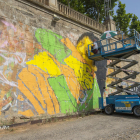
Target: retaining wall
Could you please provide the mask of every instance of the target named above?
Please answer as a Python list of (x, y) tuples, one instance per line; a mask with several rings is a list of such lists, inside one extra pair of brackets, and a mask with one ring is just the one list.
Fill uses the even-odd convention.
[[(53, 9), (40, 7), (39, 5), (25, 1), (13, 0), (1, 0), (0, 3), (0, 65), (0, 118), (5, 119), (21, 116), (32, 117), (43, 114), (52, 115), (58, 115), (95, 109), (99, 108), (98, 102), (98, 98), (111, 91), (104, 92), (103, 86), (104, 88), (106, 85), (106, 61), (94, 62), (88, 59), (86, 51), (87, 49), (87, 45), (99, 39), (101, 33), (90, 27), (79, 23), (57, 12)], [(58, 14), (60, 20), (56, 22), (52, 20), (54, 14)]]

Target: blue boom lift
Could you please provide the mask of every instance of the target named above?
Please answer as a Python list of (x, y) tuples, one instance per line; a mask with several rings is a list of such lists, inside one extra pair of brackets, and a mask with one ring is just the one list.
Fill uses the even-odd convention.
[[(116, 90), (116, 91), (110, 94), (106, 98), (106, 106), (103, 105), (103, 97), (99, 98), (99, 108), (105, 111), (105, 113), (109, 115), (114, 113), (114, 111), (119, 112), (123, 112), (132, 113), (135, 115), (140, 117), (140, 95), (137, 93), (131, 90), (132, 89), (140, 85), (140, 83), (129, 80), (128, 79), (130, 78), (134, 80), (139, 73), (140, 72), (129, 70), (127, 69), (137, 64), (139, 62), (135, 60), (126, 59), (132, 55), (135, 55), (140, 53), (140, 34), (135, 30), (134, 29), (134, 34), (132, 37), (124, 38), (124, 34), (123, 32), (112, 37), (112, 43), (108, 43), (109, 39), (100, 40), (96, 42), (98, 44), (99, 48), (98, 47), (99, 50), (97, 54), (93, 54), (93, 47), (92, 49), (93, 44), (89, 44), (88, 47), (88, 58), (95, 61), (98, 61), (106, 59), (108, 60), (112, 60), (112, 62), (106, 67), (114, 70), (115, 71), (110, 74), (106, 77), (111, 78), (115, 79), (112, 83), (107, 86), (110, 88), (112, 88)], [(121, 72), (123, 72), (127, 75), (124, 77), (119, 78), (115, 76)], [(127, 62), (127, 65), (121, 67), (115, 65), (123, 61), (123, 62)], [(120, 82), (121, 83), (124, 82), (130, 83), (126, 87), (120, 86)], [(123, 93), (122, 92), (127, 94), (123, 95), (119, 95), (119, 93)], [(119, 40), (115, 38), (119, 37)]]

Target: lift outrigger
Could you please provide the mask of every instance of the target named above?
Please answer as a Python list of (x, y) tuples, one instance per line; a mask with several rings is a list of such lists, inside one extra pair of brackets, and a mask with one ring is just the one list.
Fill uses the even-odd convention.
[[(140, 85), (140, 83), (139, 82), (135, 82), (131, 80), (127, 80), (130, 78), (134, 80), (139, 73), (139, 72), (127, 69), (139, 63), (135, 60), (126, 59), (129, 57), (140, 53), (140, 35), (135, 29), (134, 31), (134, 35), (131, 37), (124, 38), (124, 34), (123, 32), (115, 35), (112, 39), (112, 42), (108, 42), (109, 38), (104, 39), (96, 42), (99, 46), (99, 50), (98, 54), (93, 54), (93, 47), (92, 49), (93, 44), (89, 44), (88, 47), (88, 58), (95, 61), (100, 61), (105, 59), (109, 60), (113, 60), (112, 61), (108, 66), (107, 64), (107, 68), (113, 69), (115, 71), (106, 76), (109, 78), (115, 79), (111, 84), (107, 85), (110, 88), (112, 88), (116, 90), (116, 91), (110, 94), (106, 98), (106, 106), (104, 106), (103, 101), (103, 97), (99, 97), (99, 108), (105, 111), (105, 113), (109, 115), (114, 113), (114, 111), (118, 112), (122, 112), (133, 113), (137, 116), (140, 116), (140, 95), (137, 93), (131, 90), (131, 89)], [(121, 72), (124, 72), (127, 76), (119, 78), (115, 76)], [(127, 62), (128, 64), (122, 67), (117, 66), (115, 65), (121, 62)], [(118, 85), (122, 82), (126, 82), (129, 83), (127, 87), (120, 86)], [(123, 92), (127, 94), (125, 95), (118, 95)], [(116, 39), (117, 37), (122, 39), (118, 40)]]

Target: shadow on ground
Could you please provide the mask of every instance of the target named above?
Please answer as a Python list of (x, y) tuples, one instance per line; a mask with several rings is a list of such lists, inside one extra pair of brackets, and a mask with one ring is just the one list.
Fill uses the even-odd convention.
[[(121, 117), (119, 118), (132, 119), (140, 119), (140, 117), (137, 117), (132, 114), (134, 113), (129, 114), (131, 113), (119, 113), (115, 112), (111, 115), (107, 115), (104, 113), (100, 113), (100, 115), (106, 115), (108, 117), (109, 116), (110, 118), (110, 116), (118, 118)], [(99, 113), (98, 112), (98, 114), (99, 114)]]

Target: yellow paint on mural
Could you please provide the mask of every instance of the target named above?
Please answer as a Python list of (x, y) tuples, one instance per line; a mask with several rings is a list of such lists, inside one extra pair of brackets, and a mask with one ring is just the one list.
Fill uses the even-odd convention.
[(17, 99), (21, 101), (24, 101), (24, 99), (22, 95), (18, 95)]
[(86, 37), (85, 37), (80, 41), (79, 42), (77, 45), (77, 49), (80, 53), (82, 55), (87, 55), (88, 47), (88, 45), (93, 43), (94, 42), (90, 40), (88, 36)]
[(58, 66), (57, 65), (50, 56), (48, 56), (47, 52), (40, 52), (40, 53), (34, 56), (34, 59), (28, 62), (26, 62), (27, 65), (31, 64), (36, 66), (43, 70), (43, 71), (48, 72), (48, 73), (50, 76), (51, 77), (55, 77), (61, 75), (61, 72)]
[(0, 110), (0, 114), (1, 116), (1, 112)]
[[(69, 66), (67, 65), (61, 65), (61, 69), (63, 74), (65, 75), (68, 86), (71, 92), (77, 101), (78, 105), (80, 103), (79, 101), (79, 97), (82, 98), (85, 96), (82, 91), (83, 89), (79, 82), (78, 80), (77, 82), (77, 78), (75, 74), (73, 69), (69, 68)], [(76, 61), (79, 61), (86, 64), (87, 63), (80, 53), (79, 53), (77, 49), (72, 43), (69, 39), (70, 38), (65, 38), (60, 41), (65, 44), (72, 52), (72, 56), (78, 60)], [(95, 72), (94, 74), (94, 69), (92, 69), (91, 76), (92, 74), (94, 79)]]
[(93, 40), (92, 42), (88, 36), (86, 37), (85, 37), (80, 41), (79, 42), (77, 45), (77, 47), (76, 47), (78, 51), (90, 66), (91, 67), (93, 71), (97, 71), (97, 67), (94, 65), (93, 64), (93, 60), (90, 60), (88, 57), (88, 45), (93, 43)]
[(90, 67), (86, 64), (83, 64), (83, 63), (79, 61), (71, 55), (67, 58), (63, 60), (65, 61), (65, 63), (73, 69), (77, 78), (77, 79), (81, 85), (83, 89), (87, 90), (92, 89), (93, 80), (93, 76), (90, 74), (92, 71)]
[(31, 110), (27, 110), (23, 112), (22, 111), (18, 111), (18, 114), (24, 115), (25, 116), (30, 117), (34, 116), (33, 112)]

